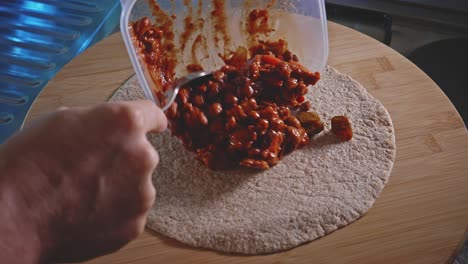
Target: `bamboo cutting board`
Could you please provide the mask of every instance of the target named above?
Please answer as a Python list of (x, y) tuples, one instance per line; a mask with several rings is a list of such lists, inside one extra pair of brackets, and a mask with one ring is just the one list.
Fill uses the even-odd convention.
[[(446, 263), (451, 261), (456, 250), (462, 241), (468, 222), (468, 133), (460, 117), (448, 99), (434, 82), (413, 64), (390, 48), (360, 33), (329, 22), (330, 51), (329, 64), (357, 80), (385, 105), (393, 120), (396, 132), (397, 154), (394, 168), (389, 182), (369, 212), (360, 220), (321, 239), (282, 253), (254, 257), (226, 255), (211, 251), (192, 249), (172, 240), (148, 231), (117, 253), (94, 260), (89, 263), (263, 263), (287, 264), (294, 263)], [(132, 75), (133, 71), (120, 35), (114, 35), (84, 53), (63, 69), (42, 93), (31, 110), (29, 120), (60, 106), (73, 106), (88, 105), (106, 101), (117, 88)]]

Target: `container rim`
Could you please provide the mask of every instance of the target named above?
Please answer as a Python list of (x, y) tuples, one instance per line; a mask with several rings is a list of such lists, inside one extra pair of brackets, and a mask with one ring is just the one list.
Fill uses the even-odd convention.
[(153, 93), (151, 90), (147, 80), (143, 73), (142, 66), (140, 63), (139, 57), (135, 48), (131, 40), (132, 38), (130, 33), (129, 26), (130, 21), (129, 20), (130, 14), (129, 10), (132, 10), (133, 7), (138, 0), (120, 0), (122, 5), (122, 12), (120, 22), (121, 31), (123, 35), (123, 39), (126, 47), (129, 54), (130, 59), (140, 83), (142, 85), (143, 91), (146, 97), (154, 102), (159, 106), (161, 106), (155, 98)]
[[(325, 0), (317, 0), (321, 3), (320, 4), (321, 22), (323, 37), (323, 42), (324, 40), (323, 47), (324, 45), (323, 51), (323, 55), (322, 59), (321, 66), (317, 71), (322, 72), (325, 68), (326, 67), (329, 55), (329, 46), (328, 31), (327, 14), (326, 16)], [(124, 1), (126, 0), (121, 0)]]

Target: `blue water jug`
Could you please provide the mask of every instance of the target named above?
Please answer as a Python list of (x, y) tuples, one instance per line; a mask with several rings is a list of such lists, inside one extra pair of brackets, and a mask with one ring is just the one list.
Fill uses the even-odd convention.
[(68, 62), (91, 45), (113, 32), (118, 24), (121, 11), (120, 0), (0, 0), (0, 144), (20, 128), (26, 115), (35, 99), (50, 79)]

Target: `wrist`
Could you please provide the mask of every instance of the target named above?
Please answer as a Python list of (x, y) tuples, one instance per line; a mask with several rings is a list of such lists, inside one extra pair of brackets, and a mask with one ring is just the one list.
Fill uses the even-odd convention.
[(36, 222), (34, 209), (28, 207), (25, 203), (23, 196), (29, 193), (23, 186), (16, 186), (22, 181), (16, 181), (24, 172), (20, 169), (16, 169), (3, 159), (4, 156), (0, 154), (0, 252), (0, 259), (6, 263), (44, 263), (47, 258), (46, 247), (47, 243), (44, 243), (44, 237), (40, 233), (40, 225)]
[(2, 185), (0, 199), (0, 258), (7, 263), (40, 263), (43, 258), (40, 239), (38, 233), (26, 219), (22, 219), (20, 215), (17, 211), (14, 191), (9, 187)]

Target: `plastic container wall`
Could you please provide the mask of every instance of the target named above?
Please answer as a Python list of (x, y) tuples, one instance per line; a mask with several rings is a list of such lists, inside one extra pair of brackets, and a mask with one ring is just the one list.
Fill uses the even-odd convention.
[[(266, 40), (277, 40), (281, 38), (287, 40), (289, 44), (289, 49), (299, 57), (301, 63), (313, 71), (323, 71), (328, 58), (328, 35), (324, 0), (299, 0), (275, 1), (258, 0), (249, 2), (248, 9), (264, 8), (274, 1), (274, 6), (270, 7), (270, 19), (274, 21), (274, 32)], [(122, 0), (121, 29), (126, 46), (136, 73), (146, 96), (156, 102), (153, 92), (155, 85), (137, 53), (137, 49), (132, 41), (132, 33), (129, 28), (130, 23), (148, 17), (155, 21), (148, 0)], [(226, 12), (228, 16), (228, 33), (235, 39), (234, 44), (240, 46), (246, 46), (247, 39), (242, 39), (238, 22), (248, 19), (244, 10), (246, 1), (240, 0), (226, 0)], [(181, 27), (175, 32), (182, 32), (183, 20), (189, 10), (182, 0), (156, 1), (163, 10), (170, 14), (176, 15), (175, 25)], [(216, 60), (217, 54), (222, 53), (222, 47), (208, 46), (211, 60), (203, 65), (204, 69), (210, 71), (222, 65), (222, 61)], [(203, 18), (209, 18), (213, 7), (213, 0), (192, 0), (190, 4), (195, 7), (202, 3)], [(186, 73), (182, 69), (176, 72), (176, 78)], [(176, 43), (179, 36), (176, 36)]]

